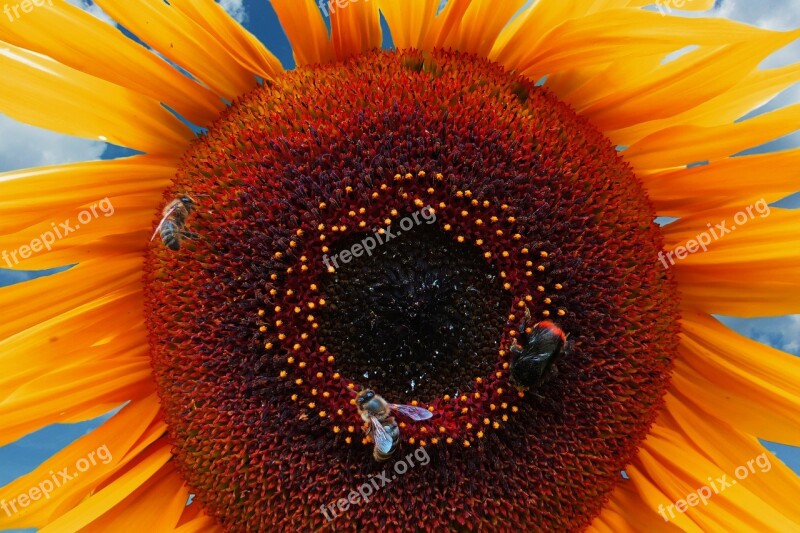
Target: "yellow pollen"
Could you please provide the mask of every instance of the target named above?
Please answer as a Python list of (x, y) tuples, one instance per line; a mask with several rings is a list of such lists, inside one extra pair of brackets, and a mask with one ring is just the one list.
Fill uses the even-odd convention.
[(262, 325), (261, 327), (260, 325), (259, 331), (261, 332), (265, 332), (267, 328), (265, 328), (267, 327)]
[(295, 360), (296, 359), (292, 356), (291, 356), (287, 358), (287, 363), (289, 364), (293, 364)]
[(287, 372), (285, 371), (281, 371), (279, 375), (281, 378), (285, 378), (287, 376)]
[(304, 381), (300, 378), (298, 378), (295, 382), (296, 385), (301, 385), (303, 382)]
[(307, 365), (307, 363), (303, 361), (302, 361), (298, 364), (299, 368), (305, 368)]
[(265, 349), (269, 350), (272, 349), (273, 345), (273, 344), (269, 342), (265, 344)]

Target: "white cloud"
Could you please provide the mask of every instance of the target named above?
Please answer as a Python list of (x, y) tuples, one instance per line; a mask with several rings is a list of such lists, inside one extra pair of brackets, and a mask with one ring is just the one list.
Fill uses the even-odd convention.
[(788, 30), (800, 27), (800, 0), (723, 0), (720, 6), (714, 10), (718, 16), (747, 23), (761, 27), (776, 30)]
[(244, 0), (217, 0), (226, 11), (236, 20), (241, 24), (247, 22), (248, 16), (244, 4)]
[(0, 171), (4, 171), (55, 164), (98, 159), (104, 152), (107, 143), (64, 135), (18, 122), (0, 113), (0, 137), (2, 141), (0, 145)]
[(741, 334), (759, 342), (796, 355), (800, 355), (800, 315), (787, 315), (773, 318), (762, 318), (748, 319), (728, 317), (719, 317), (725, 324)]

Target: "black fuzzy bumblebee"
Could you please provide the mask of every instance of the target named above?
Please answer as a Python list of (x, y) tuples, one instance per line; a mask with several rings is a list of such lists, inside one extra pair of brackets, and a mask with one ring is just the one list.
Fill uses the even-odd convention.
[(567, 336), (559, 326), (550, 321), (542, 321), (534, 325), (528, 334), (527, 329), (531, 319), (530, 311), (526, 308), (524, 317), (519, 326), (519, 336), (511, 347), (512, 358), (510, 367), (511, 376), (518, 387), (525, 390), (538, 388), (549, 379), (557, 374), (556, 364), (564, 355), (567, 349)]

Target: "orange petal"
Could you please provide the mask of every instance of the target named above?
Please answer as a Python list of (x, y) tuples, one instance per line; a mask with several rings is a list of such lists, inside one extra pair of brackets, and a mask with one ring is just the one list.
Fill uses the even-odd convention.
[(43, 56), (0, 41), (0, 68), (5, 79), (0, 86), (0, 110), (16, 120), (62, 133), (93, 139), (107, 140), (112, 143), (148, 152), (160, 154), (181, 153), (187, 146), (193, 135), (189, 129), (156, 101), (113, 84), (85, 74)]
[(383, 14), (390, 29), (393, 43), (397, 49), (416, 48), (423, 46), (424, 39), (433, 24), (440, 1), (436, 0), (422, 0), (411, 2), (404, 0), (375, 0), (380, 10)]
[(680, 125), (717, 126), (734, 122), (759, 106), (764, 104), (784, 90), (800, 80), (800, 63), (779, 68), (764, 70), (756, 70), (741, 78), (736, 85), (725, 92), (700, 105), (682, 113), (660, 120), (649, 120), (617, 131), (607, 132), (618, 144), (629, 146), (649, 135), (666, 128)]
[[(90, 205), (110, 196), (122, 196), (140, 194), (150, 196), (164, 190), (175, 174), (176, 158), (145, 155), (119, 159), (58, 165), (0, 173), (0, 183), (3, 193), (0, 203), (0, 234), (18, 232), (39, 222), (63, 222), (65, 216), (74, 218), (79, 212), (76, 208), (83, 205)], [(156, 203), (151, 208), (156, 210)]]
[(800, 359), (737, 334), (710, 316), (694, 313), (686, 313), (683, 320), (683, 332), (673, 382), (676, 393), (707, 413), (743, 432), (776, 442), (800, 446)]
[(225, 44), (218, 41), (215, 37), (176, 8), (164, 1), (132, 0), (96, 0), (96, 4), (128, 30), (165, 57), (180, 66), (228, 100), (232, 100), (256, 86), (257, 82), (252, 73), (240, 65), (229, 52)]
[[(756, 68), (768, 56), (794, 40), (796, 35), (792, 33), (770, 32), (744, 43), (737, 43), (722, 48), (712, 53), (692, 53), (670, 62), (653, 72), (648, 73), (640, 83), (631, 83), (627, 88), (619, 88), (614, 94), (599, 100), (579, 111), (605, 132), (629, 127), (640, 123), (674, 116), (696, 107), (728, 91)], [(614, 143), (622, 144), (622, 140), (612, 136)]]
[(482, 57), (488, 57), (500, 34), (503, 29), (517, 12), (525, 5), (527, 0), (505, 0), (501, 2), (482, 0), (473, 0), (458, 21), (448, 32), (440, 35), (438, 46), (451, 48), (467, 53), (472, 53)]
[(295, 61), (298, 66), (327, 63), (333, 60), (334, 56), (333, 46), (329, 39), (327, 28), (315, 0), (271, 0), (272, 5), (292, 46)]
[(337, 60), (342, 60), (372, 49), (380, 48), (382, 41), (382, 35), (376, 2), (352, 2), (344, 8), (331, 8), (331, 38)]
[(121, 475), (107, 486), (85, 499), (78, 505), (41, 529), (41, 533), (53, 533), (67, 531), (76, 531), (89, 525), (103, 515), (122, 503), (161, 471), (171, 458), (171, 445), (163, 439), (139, 455), (134, 463), (127, 465)]
[[(4, 371), (0, 377), (0, 391), (15, 391), (26, 383), (51, 372), (55, 369), (91, 361), (97, 362), (110, 359), (126, 352), (133, 354), (133, 358), (140, 356), (141, 341), (146, 337), (142, 316), (142, 296), (140, 292), (120, 297), (109, 296), (77, 307), (0, 341), (0, 358)], [(35, 358), (31, 358), (30, 354), (40, 354)]]
[(169, 3), (182, 12), (207, 31), (220, 43), (221, 43), (241, 66), (264, 79), (271, 79), (283, 72), (283, 68), (278, 59), (254, 36), (229, 16), (227, 12), (217, 3), (212, 0), (173, 0)]
[(14, 316), (8, 318), (0, 324), (0, 338), (5, 338), (70, 311), (90, 302), (113, 298), (141, 292), (142, 254), (134, 254), (129, 256), (118, 257), (113, 260), (89, 261), (73, 267), (67, 271), (0, 288), (0, 307), (15, 309)]
[(103, 532), (110, 531), (151, 531), (155, 532), (172, 531), (176, 528), (188, 500), (189, 492), (176, 470), (175, 465), (171, 462), (164, 465), (161, 469), (123, 500), (87, 525), (86, 530)]
[[(675, 273), (684, 308), (708, 313), (749, 317), (800, 313), (800, 235), (796, 232), (800, 219), (800, 212), (775, 208), (766, 209), (763, 204), (748, 206), (730, 207), (696, 214), (668, 225), (663, 230), (665, 238), (665, 252), (661, 258), (663, 265), (671, 267)], [(699, 244), (700, 239), (707, 243), (705, 252)]]
[[(25, 509), (8, 517), (3, 513), (1, 525), (5, 528), (42, 527), (76, 505), (116, 471), (136, 459), (143, 445), (148, 445), (163, 435), (165, 428), (163, 423), (155, 423), (160, 419), (158, 397), (153, 394), (146, 398), (130, 403), (92, 432), (68, 445), (28, 474), (22, 476), (0, 489), (0, 501), (9, 501), (54, 477), (63, 485), (54, 487), (48, 498), (37, 500)], [(67, 475), (73, 475), (78, 460), (89, 459), (90, 452), (95, 459), (95, 464), (70, 480), (56, 474), (66, 468)]]
[[(800, 166), (800, 148), (781, 152), (728, 158), (713, 161), (706, 165), (667, 171), (640, 176), (657, 213), (662, 216), (682, 217), (724, 206), (735, 209), (751, 205), (763, 197), (768, 204), (795, 193), (800, 187), (797, 178), (797, 170)], [(758, 176), (757, 187), (753, 187), (754, 176)]]
[(102, 21), (83, 10), (59, 0), (57, 5), (52, 7), (46, 3), (10, 24), (0, 24), (0, 39), (20, 47), (46, 55), (67, 66), (164, 103), (194, 123), (205, 124), (213, 120), (224, 109), (224, 104), (220, 98), (206, 88), (185, 76), (170, 65), (134, 41), (124, 36), (117, 28)]
[[(662, 16), (657, 13), (628, 9), (609, 9), (590, 13), (594, 8), (578, 3), (575, 9), (590, 12), (587, 16), (563, 17), (564, 7), (556, 6), (556, 0), (536, 4), (523, 14), (519, 22), (509, 24), (489, 56), (508, 68), (525, 74), (534, 79), (554, 73), (581, 68), (593, 68), (638, 56), (665, 55), (690, 45), (713, 45), (720, 46), (748, 40), (766, 31), (721, 19), (694, 19)], [(635, 41), (635, 48), (629, 45)]]
[(652, 134), (637, 142), (622, 154), (638, 171), (649, 171), (674, 167), (731, 156), (747, 149), (755, 147), (793, 132), (797, 130), (800, 123), (800, 104), (795, 104), (744, 121), (713, 127), (703, 127), (687, 125), (671, 127)]

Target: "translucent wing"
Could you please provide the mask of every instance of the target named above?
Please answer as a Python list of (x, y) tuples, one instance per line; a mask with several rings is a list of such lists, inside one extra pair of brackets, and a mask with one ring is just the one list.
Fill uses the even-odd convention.
[(171, 214), (181, 205), (179, 201), (174, 201), (172, 205), (168, 208), (166, 212), (163, 216), (153, 235), (152, 235), (150, 240), (151, 242), (160, 231), (164, 223)]
[(383, 453), (387, 453), (391, 450), (393, 443), (391, 436), (386, 431), (384, 427), (376, 417), (371, 416), (370, 419), (371, 435), (377, 448)]
[(434, 415), (429, 410), (419, 407), (400, 404), (390, 404), (390, 408), (404, 415), (413, 420), (418, 421), (429, 419)]

